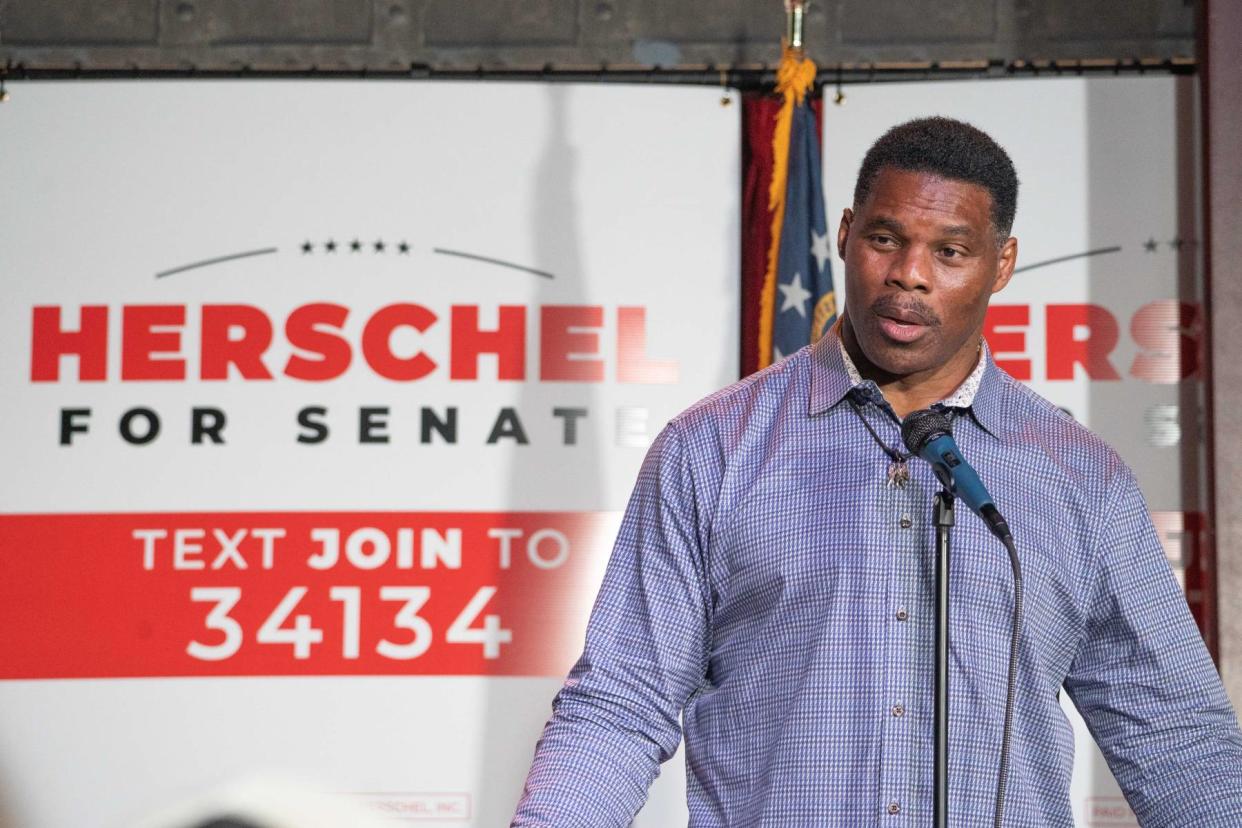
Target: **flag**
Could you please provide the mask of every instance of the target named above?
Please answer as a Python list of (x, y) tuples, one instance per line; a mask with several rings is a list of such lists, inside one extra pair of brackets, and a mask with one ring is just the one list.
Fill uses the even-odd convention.
[(813, 89), (816, 65), (793, 50), (786, 49), (778, 72), (777, 93), (783, 97), (772, 138), (771, 173), (768, 196), (769, 241), (765, 270), (759, 297), (758, 339), (755, 354), (759, 369), (818, 339), (836, 319), (836, 303), (821, 178), (820, 147), (816, 122), (807, 93)]

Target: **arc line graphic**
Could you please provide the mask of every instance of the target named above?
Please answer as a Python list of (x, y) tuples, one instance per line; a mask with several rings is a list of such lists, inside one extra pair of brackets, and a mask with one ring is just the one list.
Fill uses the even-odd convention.
[(1058, 257), (1033, 263), (1015, 268), (1014, 274), (1034, 269), (1081, 258), (1118, 252), (1122, 250), (1122, 246), (1112, 246), (1105, 248), (1099, 248), (1081, 253)]
[(277, 253), (279, 248), (272, 247), (256, 250), (242, 252), (200, 261), (156, 273), (154, 278), (160, 278), (190, 270), (248, 257)]
[(433, 248), (434, 254), (447, 255), (479, 261), (525, 272), (548, 279), (556, 278), (552, 273), (506, 261), (467, 252), (438, 248)]

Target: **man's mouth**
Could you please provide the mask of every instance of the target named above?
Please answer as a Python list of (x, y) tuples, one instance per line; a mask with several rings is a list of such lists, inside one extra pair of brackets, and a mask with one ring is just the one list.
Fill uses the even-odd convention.
[(908, 315), (896, 316), (888, 314), (878, 315), (880, 328), (887, 337), (893, 340), (904, 343), (912, 342), (921, 336), (929, 326)]
[(879, 321), (879, 325), (883, 333), (892, 340), (904, 343), (913, 342), (929, 328), (939, 323), (929, 309), (925, 310), (920, 308), (904, 305), (898, 301), (881, 299), (872, 305), (872, 311)]
[(908, 297), (904, 301), (894, 295), (887, 295), (871, 304), (871, 311), (879, 321), (879, 328), (887, 338), (900, 343), (911, 343), (929, 329), (941, 324), (935, 312), (916, 300)]
[(905, 324), (928, 325), (928, 319), (921, 313), (912, 309), (893, 307), (887, 307), (877, 311), (880, 316), (891, 319), (897, 322)]

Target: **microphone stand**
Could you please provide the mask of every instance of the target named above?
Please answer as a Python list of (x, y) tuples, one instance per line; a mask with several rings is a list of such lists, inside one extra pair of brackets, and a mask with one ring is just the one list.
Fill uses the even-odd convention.
[(936, 530), (935, 589), (935, 662), (934, 685), (934, 813), (933, 825), (937, 828), (948, 828), (948, 750), (949, 716), (948, 674), (949, 658), (949, 570), (951, 530), (954, 524), (954, 493), (949, 485), (934, 497), (933, 520)]

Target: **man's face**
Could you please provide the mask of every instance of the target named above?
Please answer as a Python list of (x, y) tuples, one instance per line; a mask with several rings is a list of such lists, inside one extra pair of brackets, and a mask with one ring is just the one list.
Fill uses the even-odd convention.
[(948, 366), (972, 366), (990, 296), (1009, 282), (1016, 256), (1016, 240), (1010, 237), (1000, 247), (991, 220), (991, 195), (984, 187), (931, 174), (885, 167), (878, 173), (865, 203), (844, 211), (838, 235), (838, 249), (845, 263), (846, 319), (864, 356), (873, 367), (895, 378), (942, 371)]

